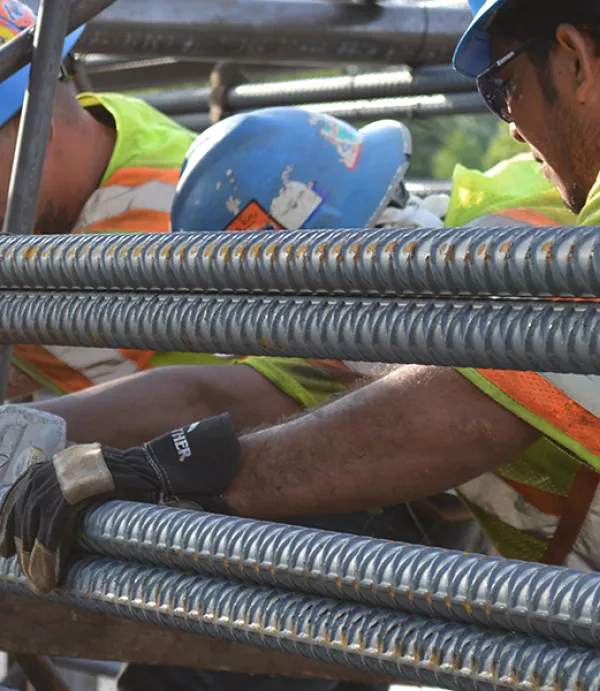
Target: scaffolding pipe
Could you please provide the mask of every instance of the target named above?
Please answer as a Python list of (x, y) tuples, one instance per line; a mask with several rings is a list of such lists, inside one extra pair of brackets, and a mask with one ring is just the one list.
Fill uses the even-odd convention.
[[(383, 72), (345, 76), (303, 79), (279, 82), (243, 84), (232, 88), (227, 95), (227, 107), (235, 111), (268, 107), (360, 99), (367, 99), (460, 92), (475, 89), (474, 81), (459, 74), (449, 66), (423, 67), (415, 70), (404, 69), (391, 72)], [(211, 90), (207, 88), (188, 88), (140, 95), (152, 106), (170, 115), (190, 113), (208, 109)]]
[[(600, 654), (595, 650), (432, 619), (251, 585), (116, 561), (100, 557), (88, 557), (75, 562), (70, 569), (64, 587), (53, 591), (44, 599), (131, 619), (320, 660), (385, 676), (463, 691), (469, 689), (487, 691), (491, 688), (521, 690), (539, 689), (595, 691), (600, 687)], [(0, 581), (7, 590), (23, 594), (31, 594), (13, 559), (0, 561)]]
[(320, 0), (230, 0), (226, 3), (216, 0), (178, 0), (176, 13), (170, 5), (156, 0), (121, 0), (89, 23), (80, 45), (81, 50), (88, 53), (154, 55), (281, 63), (331, 66), (348, 64), (413, 65), (449, 63), (457, 43), (472, 18), (468, 8), (435, 6), (392, 0), (376, 5)]
[(187, 351), (337, 359), (345, 361), (408, 363), (533, 371), (590, 374), (600, 374), (600, 305), (592, 302), (528, 300), (479, 300), (216, 295), (109, 293), (70, 293), (1, 291), (0, 296), (0, 343), (84, 346), (183, 352)]
[(478, 555), (269, 522), (128, 502), (113, 501), (91, 509), (85, 515), (78, 546), (85, 551), (113, 558), (248, 582), (437, 618), (553, 639), (600, 648), (600, 573), (571, 570), (565, 568)]
[[(2, 234), (30, 234), (34, 232), (40, 188), (53, 111), (55, 95), (62, 58), (62, 48), (68, 25), (71, 0), (42, 0), (38, 20), (34, 28), (33, 41), (34, 48), (27, 90), (25, 94), (19, 125), (2, 230)], [(4, 401), (7, 393), (13, 350), (10, 346), (0, 347), (0, 402)]]
[(515, 227), (483, 228), (472, 227), (441, 229), (385, 229), (232, 233), (217, 232), (193, 233), (100, 235), (90, 236), (0, 237), (0, 290), (123, 290), (173, 292), (215, 292), (390, 296), (462, 296), (572, 297), (585, 298), (600, 297), (600, 235), (597, 227), (570, 227), (548, 228)]

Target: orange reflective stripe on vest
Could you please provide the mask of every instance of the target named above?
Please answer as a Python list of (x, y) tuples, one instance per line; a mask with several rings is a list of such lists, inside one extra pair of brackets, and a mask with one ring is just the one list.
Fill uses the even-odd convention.
[(600, 419), (576, 401), (578, 377), (583, 375), (572, 375), (570, 391), (571, 395), (557, 388), (545, 375), (532, 372), (518, 372), (499, 370), (482, 369), (478, 371), (489, 381), (515, 401), (549, 423), (596, 455), (600, 455)]
[(115, 379), (127, 376), (149, 368), (149, 363), (155, 352), (146, 351), (88, 348), (82, 348), (67, 346), (50, 346), (16, 345), (15, 355), (40, 372), (66, 393), (73, 393)]
[(88, 200), (75, 227), (74, 232), (102, 232), (107, 231), (140, 232), (168, 232), (170, 228), (170, 212), (180, 174), (178, 169), (127, 168), (116, 171), (105, 184), (94, 192)]
[[(507, 217), (521, 223), (536, 226), (549, 226), (553, 227), (558, 225), (555, 220), (535, 210), (524, 208), (517, 208), (504, 211), (495, 212), (492, 216), (502, 216)], [(473, 225), (477, 224), (473, 221)]]

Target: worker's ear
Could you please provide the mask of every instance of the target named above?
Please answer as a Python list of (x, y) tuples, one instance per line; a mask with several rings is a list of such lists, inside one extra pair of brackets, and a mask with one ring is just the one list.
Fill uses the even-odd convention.
[(598, 89), (600, 81), (600, 63), (597, 56), (595, 42), (589, 34), (581, 31), (571, 24), (562, 24), (557, 28), (556, 37), (561, 59), (561, 69), (571, 78), (572, 90), (576, 100), (582, 104), (586, 103)]

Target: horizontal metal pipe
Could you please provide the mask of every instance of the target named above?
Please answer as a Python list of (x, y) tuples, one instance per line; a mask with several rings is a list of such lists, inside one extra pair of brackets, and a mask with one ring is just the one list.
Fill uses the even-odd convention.
[[(278, 82), (244, 84), (233, 88), (227, 93), (227, 104), (233, 111), (278, 106), (360, 99), (368, 99), (457, 92), (475, 90), (474, 81), (460, 75), (449, 66), (421, 67), (415, 70), (404, 69), (395, 71), (321, 78), (312, 78)], [(172, 115), (208, 110), (210, 88), (185, 88), (141, 95), (149, 104), (166, 113)]]
[(529, 300), (484, 300), (351, 298), (173, 294), (13, 292), (4, 291), (0, 293), (0, 344), (20, 343), (226, 353), (319, 358), (334, 358), (346, 361), (414, 363), (532, 371), (600, 374), (600, 305), (588, 302)]
[(407, 120), (439, 116), (490, 113), (478, 92), (468, 92), (466, 93), (440, 94), (425, 96), (418, 96), (395, 98), (367, 99), (354, 101), (331, 102), (305, 105), (305, 107), (316, 112), (322, 112), (350, 122), (368, 122), (373, 120), (390, 118)]
[(449, 63), (458, 40), (472, 18), (468, 8), (449, 7), (391, 1), (375, 5), (319, 0), (230, 0), (226, 3), (216, 0), (178, 0), (176, 12), (168, 5), (157, 0), (121, 0), (91, 22), (81, 40), (80, 50), (90, 53), (133, 54), (196, 57), (324, 65), (357, 64), (438, 64)]
[(0, 237), (0, 289), (95, 290), (217, 291), (310, 294), (460, 296), (600, 297), (600, 235), (597, 227), (521, 228), (474, 228), (442, 229), (396, 229), (222, 233), (129, 234), (84, 236)]
[[(400, 679), (460, 690), (540, 689), (593, 691), (600, 688), (600, 653), (590, 649), (447, 622), (262, 587), (109, 560), (101, 557), (88, 557), (78, 561), (70, 568), (64, 588), (53, 591), (45, 599), (159, 625), (317, 659)], [(26, 594), (28, 589), (13, 560), (0, 560), (0, 582), (10, 591)]]
[(405, 181), (406, 187), (409, 192), (414, 195), (424, 197), (433, 194), (451, 194), (453, 183), (451, 179), (444, 180), (430, 179), (412, 179)]
[[(33, 39), (35, 27), (30, 27), (14, 39), (7, 42), (0, 49), (0, 81), (3, 81), (30, 62), (33, 52)], [(84, 24), (114, 3), (116, 0), (78, 0), (73, 3), (69, 17), (67, 33), (70, 33)]]
[[(367, 122), (380, 119), (396, 119), (409, 120), (450, 115), (481, 114), (490, 113), (477, 91), (467, 93), (441, 94), (426, 96), (416, 96), (395, 98), (303, 104), (301, 106), (315, 112), (324, 113), (354, 123)], [(182, 125), (199, 133), (210, 127), (211, 122), (206, 113), (184, 113), (173, 117)], [(249, 112), (244, 110), (236, 112)]]
[(86, 551), (123, 560), (133, 560), (151, 565), (196, 572), (295, 591), (309, 593), (442, 619), (600, 647), (600, 574), (459, 552), (255, 520), (126, 502), (110, 502), (88, 511), (80, 533), (79, 546)]

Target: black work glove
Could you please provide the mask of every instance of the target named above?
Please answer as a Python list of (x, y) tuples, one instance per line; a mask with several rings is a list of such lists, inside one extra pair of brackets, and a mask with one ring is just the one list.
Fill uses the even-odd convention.
[(8, 557), (17, 554), (20, 566), (32, 590), (41, 594), (53, 589), (62, 579), (69, 552), (74, 543), (80, 515), (91, 503), (116, 499), (156, 503), (160, 501), (188, 503), (207, 510), (223, 510), (226, 505), (221, 496), (233, 479), (239, 467), (241, 450), (229, 415), (225, 414), (178, 429), (141, 446), (122, 451), (97, 444), (87, 444), (71, 446), (56, 454), (52, 461), (34, 465), (10, 487), (0, 510), (0, 556)]

